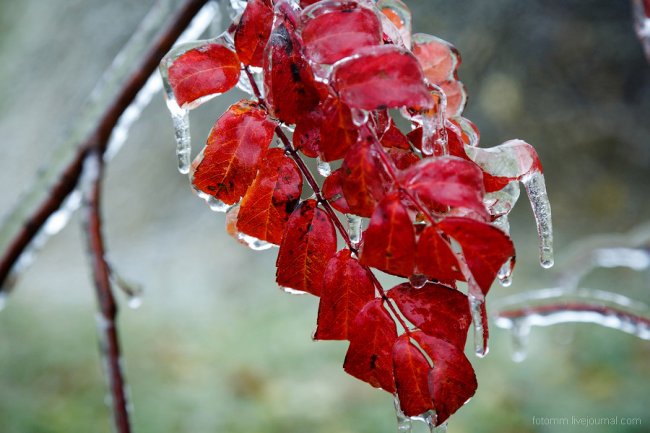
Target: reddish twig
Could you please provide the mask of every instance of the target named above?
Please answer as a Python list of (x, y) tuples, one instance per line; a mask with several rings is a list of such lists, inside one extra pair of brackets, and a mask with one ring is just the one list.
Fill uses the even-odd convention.
[(500, 311), (495, 316), (496, 318), (515, 319), (536, 315), (544, 316), (564, 312), (589, 313), (595, 313), (602, 316), (615, 317), (639, 325), (644, 325), (650, 328), (650, 319), (618, 308), (595, 303), (569, 302), (558, 302), (556, 303), (525, 307)]
[(77, 187), (82, 171), (83, 162), (91, 151), (95, 151), (102, 155), (106, 151), (108, 140), (120, 117), (131, 104), (148, 79), (156, 70), (163, 56), (169, 51), (183, 31), (187, 28), (193, 18), (208, 0), (186, 0), (167, 25), (152, 42), (149, 50), (121, 88), (98, 122), (92, 133), (81, 143), (72, 161), (64, 168), (47, 197), (25, 221), (21, 229), (9, 244), (0, 259), (0, 292), (17, 261), (41, 229), (49, 217), (60, 208), (64, 201)]

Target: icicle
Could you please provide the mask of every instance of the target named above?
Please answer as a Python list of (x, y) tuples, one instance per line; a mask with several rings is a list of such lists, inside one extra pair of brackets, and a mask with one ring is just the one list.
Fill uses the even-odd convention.
[(412, 287), (419, 289), (425, 286), (428, 280), (426, 276), (427, 275), (418, 274), (414, 274), (409, 277), (409, 281)]
[(553, 235), (550, 204), (548, 198), (543, 174), (536, 170), (521, 180), (525, 188), (531, 204), (536, 222), (539, 241), (540, 261), (541, 267), (548, 268), (552, 267), (554, 263), (553, 254)]
[(412, 422), (411, 418), (407, 416), (402, 412), (399, 401), (397, 395), (394, 395), (394, 405), (396, 414), (397, 422), (397, 433), (411, 433), (412, 429)]
[(347, 231), (351, 242), (355, 247), (361, 242), (362, 232), (362, 218), (356, 215), (350, 214), (345, 214), (348, 225), (348, 229)]
[(483, 324), (485, 319), (484, 314), (485, 309), (483, 308), (484, 300), (476, 297), (471, 291), (468, 296), (474, 331), (474, 343), (476, 355), (481, 358), (485, 357), (489, 351), (487, 344), (485, 333), (486, 331)]
[(329, 163), (321, 160), (320, 158), (321, 157), (317, 158), (317, 170), (320, 175), (324, 177), (328, 177), (331, 173), (332, 171), (331, 167)]
[(515, 261), (510, 257), (502, 266), (497, 273), (497, 277), (500, 283), (503, 287), (507, 287), (511, 286), (512, 282), (512, 275)]
[(369, 112), (365, 110), (354, 108), (351, 109), (352, 120), (355, 126), (360, 127), (364, 125), (368, 122), (369, 118)]
[(427, 156), (435, 155), (436, 156), (448, 155), (448, 142), (447, 132), (445, 126), (445, 114), (447, 102), (445, 93), (441, 88), (433, 84), (428, 84), (432, 94), (437, 101), (436, 106), (431, 110), (420, 115), (423, 130), (422, 143), (422, 153)]

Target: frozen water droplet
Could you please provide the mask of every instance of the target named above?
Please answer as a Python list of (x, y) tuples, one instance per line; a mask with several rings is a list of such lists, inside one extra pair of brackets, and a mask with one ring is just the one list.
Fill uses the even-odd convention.
[(267, 250), (273, 247), (274, 245), (270, 243), (242, 233), (238, 233), (238, 238), (246, 244), (250, 248), (256, 251), (260, 251)]
[(217, 212), (227, 212), (227, 211), (231, 206), (212, 196), (208, 196), (207, 200), (206, 201), (211, 210)]
[(497, 273), (497, 277), (500, 283), (504, 287), (509, 287), (512, 283), (512, 273), (514, 266), (514, 261), (510, 257), (502, 266)]
[(397, 395), (394, 395), (394, 405), (396, 414), (397, 422), (397, 429), (398, 433), (411, 433), (412, 429), (412, 422), (411, 418), (407, 416), (402, 412), (399, 401)]
[(321, 159), (317, 157), (317, 170), (320, 175), (324, 177), (328, 177), (331, 174), (332, 170), (330, 164), (327, 162), (321, 161)]
[(369, 118), (369, 114), (368, 111), (360, 109), (354, 108), (351, 109), (352, 120), (354, 124), (358, 127), (360, 127), (367, 123)]
[(512, 342), (512, 359), (516, 362), (522, 362), (527, 356), (528, 337), (530, 333), (530, 327), (522, 320), (513, 320), (510, 330)]
[(350, 214), (346, 214), (346, 218), (348, 225), (348, 233), (351, 243), (356, 246), (361, 242), (362, 232), (362, 218), (356, 215)]
[(642, 43), (645, 51), (646, 56), (650, 61), (650, 5), (645, 0), (634, 0), (633, 4), (635, 25), (635, 29), (638, 37)]
[(293, 295), (304, 295), (308, 293), (303, 291), (292, 289), (292, 288), (280, 286), (279, 288), (284, 292)]
[(426, 276), (421, 274), (414, 274), (409, 277), (409, 281), (412, 287), (419, 289), (425, 286), (428, 280)]
[(549, 268), (553, 266), (554, 262), (553, 255), (553, 234), (550, 204), (548, 198), (543, 174), (538, 171), (535, 171), (521, 180), (525, 188), (531, 204), (537, 227), (539, 241), (540, 261), (541, 266), (545, 268)]
[(476, 297), (474, 294), (470, 293), (468, 297), (469, 299), (470, 309), (474, 331), (474, 338), (475, 352), (478, 357), (485, 357), (488, 353), (489, 349), (487, 345), (486, 336), (484, 326), (484, 313), (485, 309), (483, 308), (484, 300)]
[(142, 303), (142, 299), (138, 296), (136, 295), (132, 295), (134, 296), (130, 296), (128, 300), (128, 304), (129, 308), (133, 309), (137, 309), (141, 307)]

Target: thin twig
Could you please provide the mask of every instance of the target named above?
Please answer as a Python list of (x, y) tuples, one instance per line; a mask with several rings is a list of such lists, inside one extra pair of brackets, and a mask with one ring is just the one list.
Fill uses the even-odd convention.
[(113, 101), (107, 108), (88, 137), (79, 145), (76, 153), (68, 165), (64, 168), (45, 199), (24, 222), (23, 226), (15, 235), (0, 259), (0, 292), (2, 292), (6, 281), (16, 263), (51, 215), (59, 209), (65, 200), (77, 187), (82, 172), (83, 162), (91, 151), (97, 151), (101, 156), (105, 153), (110, 136), (120, 117), (131, 104), (148, 79), (156, 70), (163, 56), (169, 51), (183, 31), (187, 28), (193, 18), (208, 0), (186, 0), (167, 25), (151, 43), (150, 48), (116, 95)]
[(85, 190), (84, 203), (86, 214), (86, 233), (88, 240), (89, 254), (91, 258), (93, 274), (99, 310), (98, 327), (102, 359), (104, 363), (109, 384), (112, 409), (116, 431), (120, 433), (131, 433), (125, 378), (122, 371), (122, 362), (119, 338), (116, 323), (118, 308), (112, 290), (110, 279), (111, 272), (105, 257), (105, 246), (102, 231), (101, 209), (100, 211), (102, 181), (104, 162), (101, 153), (94, 151), (89, 153), (84, 163)]

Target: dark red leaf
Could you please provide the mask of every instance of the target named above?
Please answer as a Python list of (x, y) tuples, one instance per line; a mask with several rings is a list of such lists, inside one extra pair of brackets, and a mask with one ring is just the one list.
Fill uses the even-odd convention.
[(395, 148), (407, 150), (410, 150), (409, 140), (400, 130), (391, 119), (388, 127), (385, 132), (382, 136), (380, 141), (383, 146), (389, 148)]
[(340, 170), (340, 181), (343, 194), (352, 213), (364, 217), (371, 217), (378, 201), (384, 196), (385, 190), (384, 180), (385, 172), (371, 141), (362, 138), (350, 148), (346, 155)]
[(265, 153), (273, 138), (276, 123), (269, 120), (266, 113), (254, 102), (243, 100), (233, 105), (217, 120), (208, 137), (207, 144), (202, 153), (193, 163), (192, 183), (195, 188), (222, 201), (227, 204), (232, 204), (239, 201), (253, 181), (256, 175), (261, 156)]
[(418, 239), (416, 263), (419, 272), (431, 278), (447, 284), (452, 284), (456, 281), (465, 281), (456, 255), (451, 248), (450, 244), (440, 235), (435, 227), (429, 226), (423, 230)]
[(296, 148), (300, 149), (307, 155), (317, 151), (323, 161), (333, 161), (343, 158), (351, 146), (358, 141), (358, 129), (352, 121), (350, 109), (335, 98), (330, 97), (321, 103), (311, 112), (298, 121), (293, 140)]
[(398, 148), (389, 148), (385, 151), (389, 156), (398, 170), (406, 170), (411, 167), (420, 162), (420, 158), (409, 149), (409, 150)]
[(428, 376), (429, 390), (433, 400), (433, 405), (437, 415), (437, 426), (443, 423), (460, 408), (474, 395), (477, 388), (476, 377), (472, 366), (461, 349), (443, 340), (418, 332), (411, 334), (432, 360), (434, 365)]
[(324, 272), (329, 260), (335, 255), (337, 246), (335, 229), (332, 222), (324, 211), (318, 208), (316, 200), (307, 200), (299, 205), (293, 212), (289, 218), (278, 254), (277, 263), (276, 281), (280, 286), (313, 294), (319, 296)]
[(329, 261), (324, 273), (318, 315), (317, 328), (314, 338), (318, 340), (344, 340), (348, 339), (353, 320), (365, 305), (375, 298), (375, 288), (368, 269), (360, 265), (358, 261), (352, 257), (349, 250), (345, 249), (338, 252), (336, 256)]
[(258, 174), (242, 201), (238, 216), (237, 227), (239, 231), (255, 238), (279, 245), (289, 216), (300, 199), (303, 181), (302, 176), (295, 162), (289, 157), (285, 155), (283, 149), (275, 148), (267, 152)]
[(367, 303), (355, 318), (349, 331), (350, 344), (345, 359), (343, 367), (347, 373), (377, 388), (381, 388), (391, 393), (395, 393), (395, 382), (393, 374), (392, 349), (397, 337), (397, 333), (394, 321), (382, 305), (382, 299), (377, 299)]
[(306, 56), (312, 61), (317, 63), (332, 64), (339, 60), (352, 55), (361, 48), (381, 44), (382, 40), (381, 24), (377, 15), (372, 10), (353, 1), (336, 2), (328, 1), (317, 4), (304, 10), (301, 16), (302, 31), (301, 35), (304, 42)]
[(394, 300), (401, 313), (414, 325), (427, 334), (444, 340), (452, 344), (462, 351), (465, 345), (468, 330), (472, 320), (467, 297), (459, 291), (443, 285), (428, 283), (420, 289), (413, 288), (408, 282), (395, 287), (388, 292), (388, 296)]
[(408, 416), (418, 416), (434, 408), (432, 399), (429, 389), (429, 374), (431, 367), (422, 352), (411, 342), (409, 334), (404, 334), (398, 338), (392, 350), (394, 372), (397, 394), (399, 399), (401, 410)]
[(450, 43), (431, 35), (418, 33), (413, 35), (412, 43), (412, 52), (418, 60), (423, 70), (426, 77), (431, 83), (436, 84), (447, 80), (453, 78), (457, 67), (460, 62), (460, 57), (458, 51)]
[(342, 213), (352, 213), (344, 197), (340, 182), (341, 170), (337, 169), (330, 174), (325, 180), (323, 184), (322, 191), (323, 197), (337, 210)]
[(301, 8), (305, 8), (308, 6), (318, 2), (319, 0), (300, 0), (300, 6)]
[(447, 217), (438, 224), (438, 228), (456, 240), (460, 244), (467, 264), (475, 280), (485, 295), (488, 291), (499, 270), (506, 260), (515, 255), (513, 243), (505, 233), (492, 225), (468, 218), (454, 217)]
[(385, 45), (373, 47), (367, 47), (359, 51), (357, 55), (339, 62), (332, 73), (331, 82), (334, 89), (338, 94), (343, 102), (350, 107), (369, 110), (407, 106), (415, 108), (432, 108), (434, 104), (433, 99), (427, 88), (422, 71), (415, 57), (409, 52), (392, 45)]
[(246, 7), (237, 26), (234, 37), (235, 47), (240, 60), (243, 64), (258, 67), (262, 67), (264, 51), (271, 32), (273, 21), (273, 9), (267, 0), (249, 0)]
[(365, 265), (370, 266), (391, 274), (410, 277), (414, 272), (416, 243), (413, 222), (406, 208), (402, 203), (398, 193), (390, 193), (380, 202), (372, 216), (369, 226), (363, 235), (364, 241), (361, 251), (360, 262)]
[(307, 61), (302, 55), (301, 40), (295, 35), (295, 12), (289, 3), (285, 2), (276, 7), (276, 14), (274, 28), (269, 39), (264, 56), (264, 79), (266, 91), (266, 98), (275, 116), (285, 123), (295, 124), (300, 117), (309, 112), (319, 103), (320, 95), (312, 71)]
[(443, 157), (424, 159), (403, 174), (403, 178), (408, 188), (415, 192), (423, 202), (433, 208), (438, 208), (442, 206), (460, 207), (473, 211), (485, 219), (489, 217), (483, 201), (484, 192), (483, 187), (483, 176), (480, 168), (473, 163), (456, 157), (447, 156)]
[(220, 43), (211, 43), (189, 50), (178, 57), (169, 68), (168, 73), (169, 82), (179, 106), (183, 106), (206, 96), (224, 93), (236, 85), (239, 79), (240, 71), (240, 62), (236, 53)]

